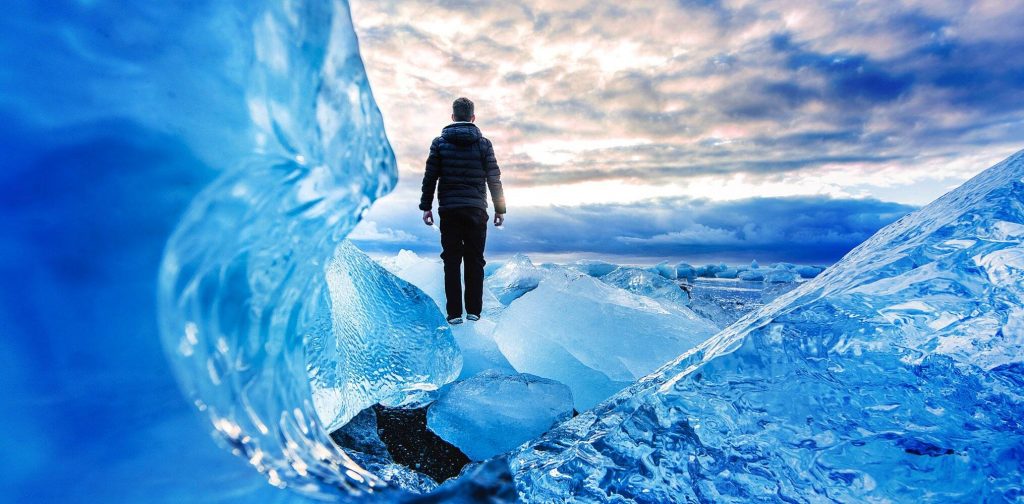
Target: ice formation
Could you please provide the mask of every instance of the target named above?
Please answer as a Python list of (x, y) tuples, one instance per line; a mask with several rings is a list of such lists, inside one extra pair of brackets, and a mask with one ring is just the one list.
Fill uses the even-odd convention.
[[(364, 208), (395, 185), (396, 166), (362, 66), (345, 0), (149, 2), (107, 0), (92, 2), (8, 2), (0, 24), (0, 51), (5, 55), (0, 110), (5, 158), (3, 208), (4, 285), (1, 317), (5, 331), (0, 381), (19, 391), (8, 395), (2, 427), (19, 445), (19, 457), (0, 460), (3, 473), (16, 481), (3, 497), (14, 502), (280, 502), (299, 498), (268, 484), (331, 500), (382, 488), (377, 478), (358, 467), (328, 439), (311, 400), (303, 341), (315, 327), (327, 284), (323, 268)], [(226, 451), (209, 441), (211, 429)], [(159, 315), (153, 300), (159, 289)]]
[(677, 277), (677, 272), (675, 266), (671, 266), (666, 262), (664, 261), (651, 267), (651, 271), (652, 271), (660, 275), (664, 278), (671, 280), (675, 280)]
[(608, 262), (597, 260), (579, 260), (569, 265), (570, 268), (574, 269), (590, 276), (597, 277), (605, 275), (615, 270), (618, 266)]
[(659, 273), (648, 270), (638, 268), (623, 266), (599, 278), (603, 282), (618, 287), (639, 295), (685, 305), (689, 304), (689, 297), (676, 281), (668, 279)]
[(684, 280), (689, 282), (693, 282), (697, 276), (697, 272), (695, 268), (691, 265), (685, 262), (681, 262), (676, 265), (676, 273), (677, 279)]
[(429, 407), (427, 415), (428, 427), (442, 438), (458, 447), (473, 460), (480, 461), (507, 452), (547, 431), (557, 422), (569, 418), (573, 409), (572, 395), (568, 387), (555, 381), (527, 374), (512, 374), (489, 370), (446, 388), (435, 402)]
[(839, 501), (1013, 501), (1022, 495), (1024, 396), (1020, 393), (1024, 375), (1024, 155), (1021, 151), (929, 205), (883, 229), (821, 275), (744, 319), (592, 410), (560, 426), (518, 452), (511, 461), (517, 484), (529, 502), (548, 502), (570, 498), (586, 501)]
[(321, 323), (308, 333), (305, 353), (314, 403), (321, 422), (329, 432), (337, 429), (362, 410), (377, 403), (391, 407), (422, 402), (427, 394), (454, 380), (461, 370), (462, 358), (447, 322), (432, 300), (418, 288), (392, 275), (348, 242), (342, 242), (326, 268), (327, 297), (319, 303)]
[(517, 254), (487, 278), (486, 286), (503, 305), (507, 305), (524, 294), (536, 288), (548, 272), (534, 265), (530, 259), (525, 254)]
[(718, 329), (685, 307), (648, 298), (611, 286), (591, 277), (576, 275), (553, 275), (506, 308), (494, 333), (494, 338), (502, 352), (516, 370), (556, 380), (571, 387), (578, 410), (587, 409), (665, 362), (665, 355), (677, 355), (701, 342)]

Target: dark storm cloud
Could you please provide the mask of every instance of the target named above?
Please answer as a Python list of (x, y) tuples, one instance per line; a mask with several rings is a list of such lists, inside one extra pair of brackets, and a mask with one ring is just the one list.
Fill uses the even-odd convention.
[[(754, 259), (771, 261), (780, 260), (826, 263), (833, 262), (887, 224), (912, 211), (913, 207), (874, 200), (841, 200), (822, 197), (795, 197), (791, 198), (761, 198), (724, 202), (671, 198), (626, 205), (589, 205), (569, 207), (526, 208), (512, 215), (504, 231), (490, 229), (488, 252), (499, 256), (522, 252), (658, 258), (693, 261), (727, 259), (745, 262)], [(369, 251), (394, 252), (402, 248), (430, 254), (440, 251), (436, 232), (418, 222), (415, 212), (376, 212), (371, 215), (370, 232), (356, 243)]]

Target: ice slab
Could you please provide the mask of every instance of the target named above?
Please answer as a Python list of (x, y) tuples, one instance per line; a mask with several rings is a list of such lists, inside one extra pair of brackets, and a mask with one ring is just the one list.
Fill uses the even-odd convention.
[(1020, 152), (922, 209), (887, 226), (828, 270), (754, 313), (589, 412), (563, 424), (516, 453), (509, 461), (519, 488), (529, 488), (531, 500), (550, 501), (571, 498), (582, 501), (771, 501), (814, 502), (1015, 500), (1021, 495), (1024, 400), (1024, 337), (1021, 333), (1024, 267), (1021, 237), (1008, 239), (996, 222), (1024, 223), (1024, 152)]
[(689, 304), (689, 297), (676, 281), (670, 280), (665, 276), (657, 272), (644, 269), (623, 266), (606, 275), (599, 277), (601, 281), (608, 284), (628, 291), (632, 293), (648, 297), (680, 304), (684, 306)]
[(462, 356), (443, 314), (423, 291), (390, 273), (346, 241), (340, 245), (325, 270), (330, 302), (322, 304), (322, 316), (330, 320), (309, 333), (306, 349), (306, 358), (314, 405), (322, 423), (329, 432), (339, 428), (362, 410), (378, 403), (391, 407), (422, 402), (427, 394), (456, 379), (462, 367)]
[(486, 286), (502, 305), (507, 305), (538, 286), (541, 280), (548, 275), (549, 271), (538, 267), (533, 264), (529, 257), (523, 254), (517, 254), (486, 279)]
[(652, 371), (667, 360), (666, 356), (677, 355), (691, 348), (713, 334), (717, 328), (685, 307), (637, 295), (588, 276), (552, 276), (506, 308), (494, 334), (497, 345), (516, 370), (564, 382), (572, 389), (578, 410), (591, 407), (614, 391)]
[(527, 374), (509, 374), (491, 369), (445, 389), (435, 403), (429, 407), (427, 416), (428, 428), (463, 451), (471, 460), (480, 461), (507, 452), (545, 432), (557, 422), (569, 418), (573, 408), (572, 394), (567, 386), (555, 381)]
[(568, 265), (569, 268), (579, 271), (589, 276), (598, 277), (605, 275), (616, 269), (618, 265), (603, 261), (597, 260), (580, 260)]

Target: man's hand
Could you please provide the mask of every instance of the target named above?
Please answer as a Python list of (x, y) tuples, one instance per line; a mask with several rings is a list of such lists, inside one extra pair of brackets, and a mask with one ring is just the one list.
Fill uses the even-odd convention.
[(494, 216), (494, 220), (493, 221), (495, 226), (498, 227), (502, 226), (504, 221), (504, 214), (500, 214), (496, 213)]
[(428, 211), (424, 211), (422, 218), (424, 224), (428, 226), (432, 226), (434, 223), (433, 215), (431, 210), (426, 210)]

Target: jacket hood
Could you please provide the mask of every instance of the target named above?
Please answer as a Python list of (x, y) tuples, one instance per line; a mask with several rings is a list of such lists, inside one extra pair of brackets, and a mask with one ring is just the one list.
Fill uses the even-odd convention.
[(442, 131), (441, 136), (447, 141), (456, 145), (469, 145), (478, 142), (482, 136), (480, 129), (475, 124), (467, 122), (457, 122), (447, 125)]

